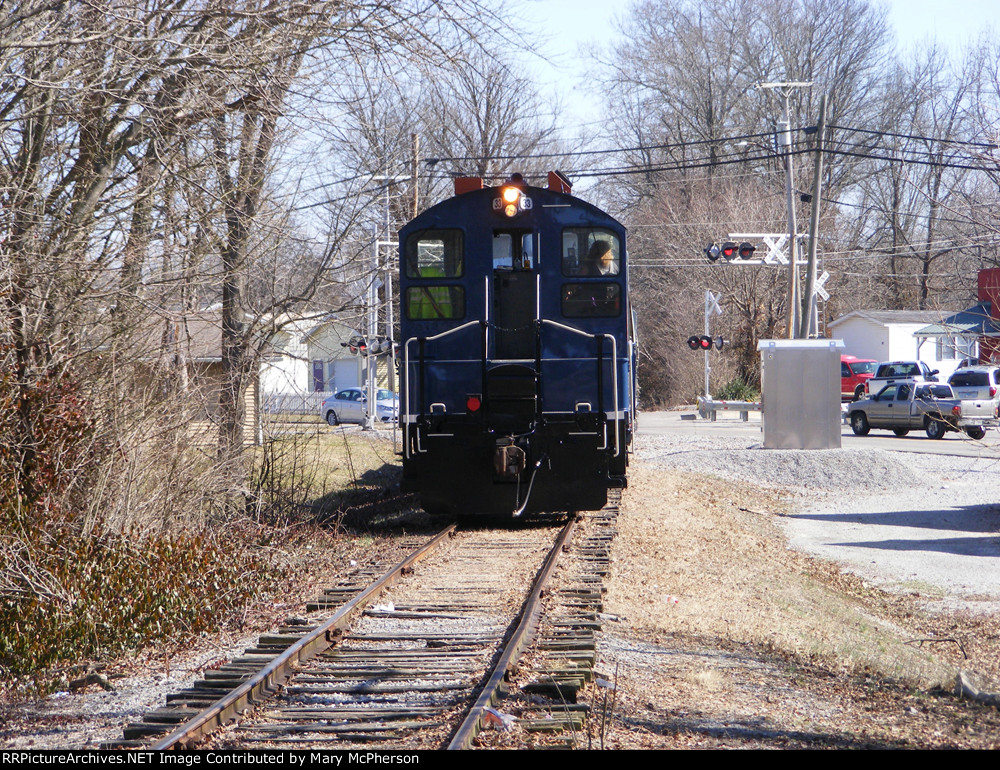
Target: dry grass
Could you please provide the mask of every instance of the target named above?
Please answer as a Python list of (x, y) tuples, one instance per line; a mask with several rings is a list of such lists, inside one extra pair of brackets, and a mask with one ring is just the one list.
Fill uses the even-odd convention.
[[(609, 616), (599, 637), (599, 676), (616, 678), (619, 701), (608, 743), (609, 748), (997, 748), (1000, 720), (997, 709), (956, 699), (933, 685), (950, 685), (958, 667), (997, 678), (1000, 669), (995, 650), (1000, 633), (995, 617), (924, 616), (913, 597), (886, 594), (828, 564), (791, 552), (775, 520), (786, 504), (772, 494), (706, 477), (644, 467), (640, 461), (630, 471), (630, 486), (625, 495), (605, 608)], [(963, 643), (917, 646), (915, 639), (951, 636)], [(598, 704), (601, 691), (589, 695)]]
[(694, 475), (653, 470), (638, 463), (633, 470), (624, 504), (620, 536), (608, 604), (611, 611), (628, 615), (629, 625), (643, 637), (655, 639), (677, 634), (749, 644), (806, 660), (820, 660), (839, 669), (876, 671), (885, 676), (928, 686), (951, 680), (955, 670), (926, 650), (905, 644), (913, 636), (894, 623), (894, 604), (898, 600), (841, 575), (835, 566), (819, 563), (788, 550), (773, 517), (783, 511), (784, 503), (774, 495)]
[(353, 429), (332, 430), (324, 424), (303, 432), (287, 432), (273, 437), (245, 459), (255, 468), (250, 486), (227, 498), (238, 505), (219, 504), (218, 470), (198, 448), (174, 442), (170, 431), (128, 445), (97, 468), (102, 488), (116, 501), (110, 512), (94, 504), (102, 514), (86, 527), (77, 523), (78, 511), (35, 519), (33, 527), (11, 528), (0, 540), (0, 627), (0, 677), (31, 676), (43, 690), (54, 677), (48, 673), (81, 659), (113, 656), (151, 644), (171, 644), (216, 627), (240, 622), (251, 605), (269, 598), (281, 581), (288, 579), (298, 559), (282, 552), (301, 545), (301, 536), (328, 522), (336, 533), (349, 515), (362, 520), (374, 507), (381, 516), (398, 472), (390, 436)]

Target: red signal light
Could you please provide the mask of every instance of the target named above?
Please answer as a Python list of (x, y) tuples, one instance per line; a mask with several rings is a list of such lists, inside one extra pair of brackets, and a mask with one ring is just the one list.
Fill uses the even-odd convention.
[(689, 347), (693, 350), (699, 350), (701, 347), (700, 337), (692, 335), (687, 339), (687, 343)]
[(701, 336), (699, 339), (699, 345), (702, 350), (709, 350), (712, 348), (713, 342), (712, 338), (709, 336)]
[(753, 245), (747, 242), (742, 242), (739, 247), (739, 257), (746, 260), (752, 258), (753, 255), (756, 249)]
[(737, 245), (733, 242), (726, 241), (722, 244), (721, 249), (722, 256), (728, 259), (732, 259), (737, 253)]

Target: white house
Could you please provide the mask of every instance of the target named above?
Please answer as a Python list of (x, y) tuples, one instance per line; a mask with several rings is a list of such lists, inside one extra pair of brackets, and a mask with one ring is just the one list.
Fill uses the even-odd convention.
[[(268, 350), (263, 357), (260, 370), (260, 391), (264, 412), (315, 412), (324, 398), (337, 390), (366, 384), (368, 360), (363, 356), (352, 353), (347, 343), (359, 333), (350, 326), (328, 317), (280, 319), (279, 329), (271, 338)], [(381, 355), (376, 358), (375, 378), (379, 387), (391, 387), (394, 383), (390, 373), (390, 362), (387, 356)]]
[(957, 351), (953, 341), (932, 338), (926, 334), (916, 336), (930, 325), (942, 323), (953, 311), (930, 310), (922, 311), (898, 310), (862, 310), (843, 315), (828, 324), (828, 336), (844, 340), (846, 354), (879, 361), (900, 360), (921, 360), (932, 369), (938, 369), (940, 379), (944, 380), (955, 370), (962, 359), (975, 354), (968, 351)]
[(315, 317), (302, 318), (287, 317), (277, 319), (278, 331), (272, 336), (260, 368), (260, 391), (263, 412), (317, 412), (323, 398), (336, 390), (361, 384), (364, 379), (363, 357), (352, 354), (341, 342), (346, 342), (358, 332), (344, 324), (329, 318)]
[(333, 320), (327, 319), (313, 324), (302, 337), (302, 343), (306, 349), (306, 358), (308, 365), (307, 390), (311, 392), (322, 392), (327, 393), (362, 384), (365, 376), (364, 358), (351, 353), (346, 344), (359, 332), (344, 324)]

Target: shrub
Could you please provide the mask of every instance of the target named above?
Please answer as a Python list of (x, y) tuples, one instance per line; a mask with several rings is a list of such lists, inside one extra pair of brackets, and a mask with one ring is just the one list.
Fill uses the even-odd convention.
[[(277, 570), (254, 546), (266, 541), (268, 530), (242, 522), (229, 522), (225, 529), (211, 530), (187, 511), (174, 510), (173, 519), (153, 523), (119, 515), (122, 508), (142, 507), (152, 485), (177, 505), (179, 490), (169, 475), (154, 478), (126, 476), (125, 471), (136, 448), (121, 428), (103, 424), (82, 394), (71, 373), (42, 371), (17, 379), (14, 365), (0, 370), (0, 535), (0, 672), (9, 675), (28, 675), (62, 662), (118, 654), (155, 640), (178, 639), (223, 625), (229, 617), (238, 616)], [(174, 450), (175, 457), (160, 455), (152, 470), (159, 473), (181, 461), (189, 450), (179, 444)], [(0, 349), (0, 360), (10, 365), (12, 351)]]
[[(262, 561), (259, 551), (231, 544), (249, 540), (230, 531), (225, 542), (205, 531), (134, 539), (116, 534), (83, 536), (63, 526), (30, 529), (19, 538), (6, 538), (0, 557), (0, 667), (8, 674), (24, 675), (67, 660), (117, 654), (163, 638), (178, 638), (217, 627), (220, 621), (240, 609), (259, 591), (272, 567)], [(247, 573), (255, 573), (258, 579), (246, 580)]]
[(714, 399), (730, 401), (741, 401), (754, 402), (759, 400), (760, 394), (758, 390), (751, 385), (736, 377), (720, 387), (714, 395)]

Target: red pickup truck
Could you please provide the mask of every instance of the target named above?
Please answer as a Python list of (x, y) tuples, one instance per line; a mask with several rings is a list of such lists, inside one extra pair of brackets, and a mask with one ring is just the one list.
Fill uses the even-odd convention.
[(842, 400), (849, 401), (856, 401), (864, 397), (865, 393), (864, 383), (875, 374), (878, 362), (874, 360), (862, 359), (849, 355), (841, 355)]

